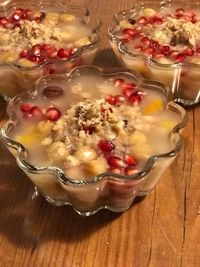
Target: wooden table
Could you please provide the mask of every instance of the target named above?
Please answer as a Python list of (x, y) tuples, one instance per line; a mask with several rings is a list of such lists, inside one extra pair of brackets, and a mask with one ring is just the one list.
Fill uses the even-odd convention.
[[(200, 266), (200, 106), (188, 110), (189, 122), (185, 131), (185, 147), (181, 154), (166, 173), (161, 181), (153, 192), (140, 202), (136, 203), (127, 211), (122, 214), (117, 214), (106, 211), (102, 211), (91, 217), (81, 217), (74, 213), (71, 207), (55, 207), (50, 205), (42, 198), (32, 200), (33, 185), (17, 167), (14, 160), (5, 148), (0, 147), (0, 266), (59, 267), (63, 266), (70, 267), (144, 267), (148, 266), (155, 267), (189, 267)], [(131, 8), (133, 1), (129, 0), (124, 1), (110, 0), (72, 0), (72, 4), (86, 4), (92, 12), (104, 22), (102, 31), (103, 39), (101, 43), (101, 48), (95, 59), (95, 64), (105, 67), (119, 66), (109, 46), (105, 33), (115, 11)], [(5, 103), (1, 101), (0, 117), (1, 123), (6, 119), (5, 110)]]

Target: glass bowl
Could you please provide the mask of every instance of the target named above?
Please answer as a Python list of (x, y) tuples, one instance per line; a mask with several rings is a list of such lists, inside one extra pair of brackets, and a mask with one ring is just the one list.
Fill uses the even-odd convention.
[[(0, 94), (6, 99), (10, 98), (16, 95), (21, 92), (26, 91), (31, 89), (36, 79), (42, 76), (53, 73), (60, 73), (67, 72), (71, 71), (74, 67), (84, 64), (91, 64), (96, 52), (100, 39), (98, 33), (101, 26), (101, 22), (97, 19), (91, 16), (87, 8), (78, 7), (69, 5), (64, 1), (60, 0), (56, 2), (44, 0), (38, 1), (10, 0), (12, 1), (7, 1), (0, 5), (0, 17), (8, 16), (14, 12), (17, 8), (21, 8), (37, 12), (54, 12), (59, 13), (68, 12), (73, 15), (82, 18), (82, 23), (88, 26), (91, 30), (91, 35), (89, 36), (90, 42), (89, 44), (85, 44), (80, 46), (71, 56), (66, 59), (60, 60), (52, 58), (53, 59), (48, 59), (42, 63), (39, 63), (32, 66), (23, 66), (19, 64), (15, 61), (9, 62), (5, 62), (0, 60)], [(0, 54), (1, 57), (1, 51)]]
[[(100, 77), (111, 78), (115, 78), (121, 75), (132, 81), (144, 89), (156, 91), (162, 94), (165, 100), (168, 101), (167, 90), (166, 86), (156, 82), (144, 80), (137, 72), (120, 69), (105, 73), (100, 68), (89, 66), (84, 66), (74, 69), (71, 73), (64, 75), (52, 75), (41, 78), (36, 82), (35, 88), (32, 93), (24, 92), (14, 97), (8, 104), (7, 111), (9, 119), (2, 127), (0, 134), (0, 138), (3, 143), (14, 156), (18, 165), (25, 173), (45, 198), (49, 202), (56, 205), (71, 205), (75, 211), (81, 215), (89, 216), (101, 209), (108, 209), (112, 211), (119, 212), (127, 210), (133, 202), (136, 196), (145, 196), (154, 188), (159, 181), (163, 173), (173, 161), (182, 149), (183, 144), (183, 140), (179, 133), (184, 127), (186, 123), (186, 113), (184, 109), (173, 101), (166, 102), (166, 109), (171, 110), (178, 119), (178, 124), (170, 130), (169, 139), (171, 150), (161, 154), (156, 154), (147, 158), (143, 167), (140, 171), (130, 176), (106, 172), (97, 175), (88, 179), (73, 179), (73, 177), (67, 177), (62, 169), (55, 166), (33, 166), (27, 159), (27, 150), (23, 145), (12, 138), (11, 134), (19, 122), (19, 119), (16, 111), (20, 104), (36, 97), (39, 94), (48, 86), (62, 85), (62, 88), (67, 88), (69, 82), (85, 74), (94, 74)], [(68, 90), (65, 92), (69, 94)]]
[[(160, 81), (168, 86), (173, 97), (176, 101), (186, 106), (197, 104), (200, 100), (200, 80), (199, 76), (200, 66), (199, 62), (193, 63), (186, 60), (181, 62), (175, 61), (172, 63), (160, 62), (154, 57), (153, 59), (152, 54), (148, 55), (142, 51), (131, 51), (128, 49), (126, 41), (121, 37), (118, 34), (123, 25), (123, 21), (129, 20), (134, 22), (139, 13), (146, 9), (153, 9), (163, 14), (170, 8), (173, 12), (178, 8), (186, 10), (200, 10), (199, 1), (194, 1), (191, 3), (185, 0), (164, 0), (160, 1), (136, 1), (134, 6), (129, 10), (125, 10), (115, 14), (111, 25), (108, 30), (108, 37), (112, 48), (119, 61), (128, 68), (133, 69), (141, 73), (145, 78)], [(125, 26), (131, 28), (130, 24)], [(133, 37), (133, 39), (137, 37)]]

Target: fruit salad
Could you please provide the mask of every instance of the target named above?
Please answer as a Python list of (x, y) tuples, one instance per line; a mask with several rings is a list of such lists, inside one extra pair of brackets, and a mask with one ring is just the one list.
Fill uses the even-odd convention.
[(180, 6), (176, 0), (176, 5), (166, 5), (162, 7), (154, 4), (155, 8), (145, 7), (136, 12), (132, 10), (124, 17), (119, 15), (118, 23), (114, 27), (109, 29), (110, 36), (112, 41), (111, 44), (117, 55), (127, 67), (137, 70), (146, 77), (163, 82), (170, 86), (173, 96), (182, 98), (188, 100), (192, 103), (199, 100), (200, 81), (198, 77), (198, 70), (200, 63), (200, 16), (199, 9), (194, 4), (193, 8), (186, 6)]
[[(0, 77), (2, 81), (0, 83), (0, 95), (12, 96), (16, 94), (18, 90), (23, 89), (28, 85), (30, 89), (30, 81), (33, 82), (38, 76), (69, 71), (75, 66), (80, 63), (80, 57), (82, 56), (83, 63), (89, 63), (94, 55), (95, 47), (90, 51), (95, 42), (96, 43), (98, 38), (94, 33), (94, 26), (88, 24), (88, 11), (80, 16), (80, 12), (76, 14), (77, 11), (72, 8), (65, 11), (66, 7), (63, 7), (63, 11), (47, 11), (48, 9), (36, 9), (28, 8), (25, 6), (14, 8), (4, 16), (0, 16), (0, 62), (2, 63)], [(77, 56), (79, 60), (73, 60)], [(7, 84), (5, 83), (6, 78)]]
[[(134, 197), (139, 191), (147, 193), (157, 184), (162, 173), (176, 156), (175, 148), (178, 141), (172, 141), (172, 130), (183, 120), (180, 110), (175, 112), (176, 107), (169, 109), (163, 88), (153, 84), (140, 83), (137, 76), (121, 72), (108, 75), (100, 73), (96, 68), (85, 67), (74, 70), (67, 79), (55, 76), (48, 80), (40, 81), (37, 94), (34, 98), (17, 99), (15, 106), (15, 114), (17, 118), (17, 122), (10, 132), (10, 138), (23, 146), (26, 150), (25, 161), (35, 168), (55, 168), (62, 171), (62, 175), (65, 176), (65, 182), (59, 182), (54, 178), (43, 178), (43, 174), (33, 174), (22, 168), (45, 195), (57, 201), (66, 200), (78, 206), (79, 211), (80, 206), (84, 209), (95, 209), (100, 205), (106, 204), (114, 209), (120, 210), (131, 205)], [(153, 168), (155, 155), (162, 155), (167, 154)], [(154, 173), (151, 177), (147, 175), (150, 170)], [(69, 180), (73, 185), (69, 186)], [(59, 192), (58, 185), (61, 187)]]

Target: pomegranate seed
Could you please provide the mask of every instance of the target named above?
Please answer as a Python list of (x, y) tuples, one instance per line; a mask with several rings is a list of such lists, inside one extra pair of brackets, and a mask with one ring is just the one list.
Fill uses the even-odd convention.
[(124, 173), (123, 169), (117, 168), (113, 168), (109, 169), (109, 171), (115, 174), (123, 174)]
[(31, 51), (33, 55), (38, 56), (42, 55), (41, 54), (41, 46), (38, 44), (37, 44), (32, 47), (32, 51)]
[(176, 60), (176, 61), (181, 62), (183, 62), (185, 59), (185, 55), (181, 53), (177, 55)]
[(105, 97), (105, 101), (112, 105), (116, 105), (117, 103), (117, 101), (115, 97), (111, 95), (109, 95)]
[(139, 24), (144, 24), (147, 20), (147, 18), (143, 16), (139, 18), (138, 21)]
[(126, 165), (124, 161), (120, 158), (116, 156), (110, 156), (112, 157), (108, 158), (108, 163), (111, 168), (119, 168), (117, 167), (121, 168), (124, 168)]
[(24, 103), (20, 106), (20, 110), (25, 113), (30, 111), (33, 106), (31, 103)]
[(159, 44), (157, 41), (153, 40), (151, 40), (150, 43), (150, 47), (155, 48), (156, 48), (160, 45)]
[(174, 58), (175, 56), (176, 58), (179, 53), (178, 51), (174, 50), (170, 52), (170, 56)]
[(123, 30), (123, 33), (132, 37), (133, 37), (136, 32), (134, 29), (126, 28)]
[(132, 105), (137, 105), (140, 101), (141, 103), (141, 96), (135, 93), (132, 93), (128, 98), (129, 103), (134, 104)]
[(71, 52), (73, 51), (70, 49), (66, 50), (62, 48), (60, 48), (57, 53), (57, 56), (61, 58), (67, 58), (71, 56), (73, 54)]
[(176, 13), (181, 14), (185, 13), (184, 12), (184, 9), (180, 8), (177, 8), (176, 11)]
[(21, 51), (20, 54), (21, 59), (22, 58), (26, 58), (28, 55), (28, 50), (24, 49), (26, 50)]
[(40, 59), (36, 56), (34, 55), (30, 55), (26, 58), (29, 58), (27, 59), (33, 62), (38, 62), (39, 60)]
[(63, 94), (64, 93), (62, 88), (57, 86), (48, 86), (44, 88), (42, 92), (42, 95), (46, 97), (52, 99), (50, 98), (54, 98), (62, 96)]
[(128, 20), (130, 24), (134, 25), (136, 22), (136, 20), (129, 18)]
[(124, 102), (125, 101), (125, 97), (121, 95), (116, 95), (115, 98), (116, 103), (119, 104)]
[(83, 131), (84, 129), (85, 133), (88, 133), (89, 135), (93, 134), (93, 132), (97, 129), (95, 127), (91, 125), (92, 126), (83, 126)]
[(143, 37), (141, 40), (141, 42), (145, 45), (149, 46), (150, 42), (151, 41), (147, 38), (149, 37)]
[(183, 54), (186, 56), (192, 56), (194, 54), (194, 50), (193, 50), (189, 48), (185, 50), (184, 49)]
[(30, 110), (30, 114), (37, 117), (41, 117), (43, 114), (43, 113), (40, 107), (36, 106), (33, 106)]
[(133, 89), (136, 87), (136, 84), (131, 82), (129, 83), (124, 83), (122, 86), (123, 89), (128, 89), (126, 88)]
[[(32, 19), (33, 21), (33, 14), (31, 10), (30, 9), (26, 9), (24, 12), (24, 19), (27, 19), (31, 21)], [(23, 17), (23, 16), (22, 15), (22, 17)]]
[(35, 22), (40, 23), (42, 21), (41, 17), (34, 17), (34, 21), (37, 21)]
[(47, 57), (52, 58), (56, 58), (57, 56), (57, 49), (54, 47), (50, 47), (46, 49), (45, 48), (45, 53)]
[(126, 97), (128, 98), (133, 92), (133, 88), (125, 88), (122, 90), (122, 94)]
[(179, 19), (183, 18), (185, 16), (182, 14), (176, 14), (176, 18)]
[(153, 55), (153, 54), (155, 51), (156, 50), (152, 47), (150, 47), (145, 50), (145, 54), (149, 55)]
[(126, 163), (130, 166), (135, 165), (139, 164), (138, 163), (138, 162), (134, 157), (129, 155), (125, 155), (125, 159), (124, 157)]
[(48, 109), (45, 114), (46, 119), (52, 121), (56, 121), (61, 117), (61, 113), (57, 108), (53, 107), (52, 107)]
[(127, 176), (131, 176), (137, 173), (139, 171), (137, 170), (136, 170), (134, 166), (129, 166), (125, 168), (125, 173)]
[(170, 46), (161, 46), (160, 49), (160, 53), (164, 55), (168, 55), (170, 52)]
[(143, 50), (143, 47), (138, 45), (139, 46), (135, 46), (134, 49), (135, 51), (140, 52)]
[(100, 140), (99, 144), (98, 142), (98, 147), (104, 152), (110, 152), (115, 149), (115, 145), (111, 142), (107, 140)]
[(135, 93), (135, 94), (142, 95), (142, 96), (147, 95), (145, 94), (147, 93), (142, 90), (137, 90)]
[(118, 78), (114, 80), (114, 84), (115, 86), (119, 86), (123, 84), (124, 83), (124, 79), (120, 78)]
[(132, 36), (131, 36), (127, 34), (125, 35), (124, 35), (122, 40), (124, 40), (122, 41), (126, 43), (129, 42), (131, 39), (132, 41)]
[(8, 20), (4, 17), (0, 17), (0, 23), (3, 27), (4, 26), (8, 23)]

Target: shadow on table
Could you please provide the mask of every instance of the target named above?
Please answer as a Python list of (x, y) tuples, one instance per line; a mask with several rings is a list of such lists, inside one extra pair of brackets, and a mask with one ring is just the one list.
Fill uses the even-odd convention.
[(97, 52), (95, 57), (93, 61), (93, 64), (101, 67), (106, 67), (107, 69), (109, 65), (109, 68), (117, 68), (121, 67), (120, 63), (117, 59), (112, 50), (113, 49), (103, 49)]

